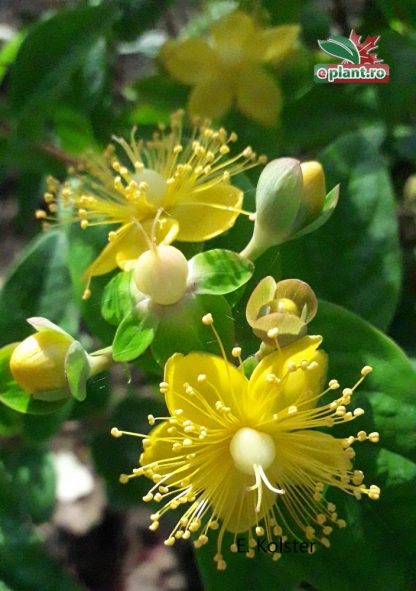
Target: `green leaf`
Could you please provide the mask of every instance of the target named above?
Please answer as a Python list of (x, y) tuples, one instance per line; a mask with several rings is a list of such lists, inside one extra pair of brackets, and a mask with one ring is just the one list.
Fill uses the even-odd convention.
[(48, 414), (62, 407), (67, 401), (67, 397), (60, 392), (61, 398), (53, 401), (37, 400), (30, 394), (21, 389), (19, 385), (14, 380), (9, 367), (10, 358), (13, 351), (17, 344), (15, 343), (0, 349), (0, 401), (11, 409), (20, 413), (41, 414)]
[(195, 293), (216, 294), (222, 295), (234, 291), (249, 281), (254, 271), (254, 264), (250, 261), (241, 257), (232, 251), (220, 249), (209, 250), (198, 254), (189, 261), (190, 275), (190, 282), (195, 285)]
[(234, 332), (232, 312), (228, 303), (224, 297), (205, 294), (187, 294), (178, 304), (171, 306), (161, 318), (152, 347), (153, 354), (158, 363), (162, 366), (171, 355), (177, 352), (185, 354), (194, 351), (206, 351), (220, 355), (221, 351), (210, 327), (202, 324), (202, 317), (208, 313), (212, 314), (215, 326), (227, 354), (229, 353), (234, 345)]
[(392, 320), (398, 302), (401, 280), (401, 258), (399, 246), (395, 199), (385, 161), (365, 131), (346, 134), (332, 144), (317, 158), (324, 166), (328, 187), (340, 183), (340, 200), (330, 220), (319, 230), (302, 238), (283, 245), (281, 249), (283, 277), (297, 277), (309, 283), (319, 297), (332, 301), (354, 311), (380, 328), (386, 328)]
[(57, 100), (68, 86), (76, 66), (80, 66), (95, 40), (108, 31), (116, 15), (111, 3), (104, 3), (99, 6), (83, 6), (73, 9), (61, 10), (49, 19), (36, 23), (29, 32), (23, 42), (12, 69), (10, 84), (10, 98), (16, 112), (20, 116), (29, 111), (37, 117), (48, 114), (52, 103)]
[(13, 62), (24, 39), (24, 32), (20, 32), (15, 35), (3, 45), (0, 51), (0, 83), (1, 83), (7, 71), (7, 67), (11, 65)]
[(326, 40), (318, 40), (319, 47), (326, 53), (339, 59), (348, 61), (353, 64), (360, 64), (360, 55), (354, 43), (348, 38), (341, 36), (333, 36)]
[(22, 339), (33, 331), (26, 321), (26, 318), (33, 316), (44, 316), (71, 332), (76, 332), (78, 321), (78, 316), (75, 305), (72, 301), (72, 291), (71, 280), (67, 265), (67, 243), (64, 233), (58, 230), (53, 230), (37, 237), (22, 253), (14, 266), (10, 269), (0, 293), (0, 308), (5, 311), (0, 317), (0, 344)]
[(77, 400), (81, 401), (85, 400), (87, 392), (86, 385), (90, 370), (90, 368), (87, 354), (82, 346), (78, 341), (74, 341), (69, 348), (65, 360), (65, 370), (69, 388), (71, 395)]
[(116, 326), (122, 321), (125, 316), (129, 314), (132, 310), (134, 303), (131, 291), (131, 284), (132, 272), (119, 272), (113, 277), (104, 289), (101, 307), (101, 312), (106, 321)]
[(21, 431), (23, 427), (22, 422), (22, 416), (18, 414), (4, 405), (4, 404), (0, 404), (0, 437), (12, 437), (18, 435)]
[[(376, 110), (375, 94), (364, 94), (360, 88), (356, 89), (353, 85), (345, 85), (350, 87), (347, 91), (341, 88), (336, 89), (340, 92), (333, 93), (333, 85), (316, 84), (305, 94), (298, 99), (286, 104), (282, 113), (283, 141), (285, 148), (285, 153), (296, 153), (306, 148), (310, 151), (317, 151), (335, 140), (340, 134), (340, 130), (359, 130), (371, 124), (379, 123), (379, 117)], [(325, 126), (321, 122), (325, 120)]]
[(326, 302), (320, 302), (317, 316), (311, 323), (310, 333), (314, 332), (324, 336), (323, 347), (329, 354), (329, 370), (330, 376), (338, 379), (344, 388), (355, 383), (363, 365), (371, 365), (375, 370), (368, 376), (360, 387), (356, 399), (356, 405), (364, 408), (369, 413), (362, 422), (369, 431), (378, 431), (381, 436), (381, 446), (390, 451), (401, 455), (416, 462), (416, 371), (408, 357), (394, 342), (370, 324), (354, 314), (333, 304)]
[(152, 342), (154, 337), (158, 322), (157, 318), (151, 309), (151, 305), (149, 300), (145, 300), (136, 306), (136, 308), (127, 315), (120, 324), (116, 332), (112, 347), (113, 353), (113, 357), (114, 361), (125, 362), (131, 361), (142, 355)]
[[(378, 97), (381, 114), (390, 125), (394, 123), (400, 123), (413, 122), (413, 117), (414, 111), (412, 107), (415, 103), (416, 99), (416, 80), (414, 74), (414, 65), (416, 58), (416, 40), (414, 36), (400, 34), (390, 31), (381, 36), (379, 54), (383, 59), (385, 63), (389, 65), (391, 69), (391, 83), (376, 85), (384, 88), (377, 88)], [(413, 19), (416, 21), (416, 14)]]

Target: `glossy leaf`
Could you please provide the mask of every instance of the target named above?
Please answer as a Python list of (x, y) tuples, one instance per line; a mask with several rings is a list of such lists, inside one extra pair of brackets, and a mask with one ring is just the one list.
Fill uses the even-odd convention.
[(221, 295), (229, 293), (237, 289), (249, 281), (254, 271), (254, 264), (250, 261), (241, 257), (232, 251), (220, 249), (215, 249), (200, 253), (189, 261), (190, 275), (189, 281), (195, 288), (196, 293), (214, 294)]
[(72, 301), (72, 289), (70, 275), (66, 265), (67, 261), (67, 243), (64, 233), (58, 230), (53, 230), (37, 237), (23, 252), (8, 274), (0, 293), (0, 308), (5, 312), (0, 317), (0, 343), (6, 343), (15, 340), (21, 340), (34, 330), (27, 324), (26, 318), (34, 316), (43, 316), (71, 332), (76, 332), (77, 316), (75, 305)]
[(23, 111), (32, 110), (47, 102), (50, 108), (52, 101), (57, 99), (70, 82), (70, 78), (76, 67), (82, 65), (84, 57), (90, 48), (93, 41), (109, 29), (115, 17), (115, 13), (109, 3), (98, 6), (85, 6), (72, 9), (62, 10), (50, 18), (34, 25), (23, 42), (13, 66), (11, 77), (10, 92), (15, 111), (21, 115)]
[(185, 354), (194, 351), (205, 351), (220, 354), (219, 346), (210, 328), (202, 323), (202, 317), (208, 313), (212, 314), (215, 327), (218, 332), (226, 352), (229, 353), (234, 344), (233, 337), (233, 318), (229, 303), (221, 296), (216, 296), (205, 294), (189, 294), (176, 305), (169, 307), (169, 311), (161, 317), (159, 326), (152, 347), (152, 351), (155, 358), (162, 366), (171, 355), (177, 352)]
[(114, 276), (106, 286), (103, 293), (101, 308), (101, 312), (106, 321), (116, 326), (120, 323), (127, 314), (131, 312), (134, 303), (131, 292), (131, 272), (119, 272)]
[(147, 349), (154, 339), (156, 329), (159, 321), (150, 308), (149, 300), (145, 300), (126, 316), (120, 324), (118, 328), (112, 346), (114, 361), (125, 362), (132, 361), (141, 355)]

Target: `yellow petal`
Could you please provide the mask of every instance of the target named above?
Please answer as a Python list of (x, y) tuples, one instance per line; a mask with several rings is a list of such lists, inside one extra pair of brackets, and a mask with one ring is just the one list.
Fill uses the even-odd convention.
[[(123, 270), (130, 270), (141, 253), (148, 249), (148, 243), (145, 238), (143, 233), (135, 222), (131, 222), (122, 226), (112, 234), (112, 238), (97, 258), (88, 268), (85, 273), (85, 276), (90, 277), (105, 274), (117, 267)], [(175, 238), (177, 233), (178, 227), (176, 220), (172, 218), (164, 218), (157, 224), (156, 231), (156, 243), (170, 244)], [(143, 229), (150, 237), (152, 229), (153, 220), (149, 220), (142, 224)]]
[[(150, 446), (145, 445), (143, 453), (140, 458), (140, 464), (143, 465), (162, 459), (176, 457), (178, 454), (172, 450), (171, 436), (168, 431), (169, 427), (172, 427), (168, 421), (157, 424), (150, 432), (148, 438), (152, 442)], [(171, 471), (169, 465), (167, 471)], [(162, 464), (160, 469), (164, 468)]]
[(187, 241), (203, 241), (211, 238), (225, 231), (234, 225), (242, 205), (243, 193), (232, 185), (222, 183), (210, 188), (192, 192), (170, 211), (179, 224), (178, 240)]
[[(185, 356), (178, 354), (173, 355), (167, 362), (165, 368), (165, 380), (168, 384), (168, 389), (166, 395), (166, 403), (173, 417), (178, 409), (182, 409), (184, 417), (188, 418), (198, 425), (203, 425), (214, 428), (225, 427), (221, 423), (221, 414), (215, 408), (216, 401), (220, 401), (226, 406), (231, 407), (233, 414), (239, 415), (240, 406), (245, 396), (248, 382), (241, 372), (233, 365), (220, 357), (206, 353), (191, 353)], [(188, 386), (195, 390), (194, 395), (190, 391)]]
[(238, 84), (237, 93), (237, 105), (240, 111), (248, 117), (265, 126), (275, 125), (281, 110), (282, 104), (282, 99), (281, 92), (274, 80), (259, 67), (254, 66), (246, 68), (241, 72)]
[(191, 93), (189, 100), (188, 108), (191, 116), (194, 117), (217, 118), (224, 114), (230, 108), (232, 101), (232, 94), (231, 87), (227, 79), (214, 78), (201, 82), (195, 87)]
[(284, 61), (285, 58), (290, 54), (294, 47), (299, 35), (300, 29), (299, 25), (284, 25), (263, 30), (257, 37), (258, 46), (258, 50), (261, 51), (263, 61), (272, 63), (275, 65)]
[[(255, 21), (247, 14), (240, 11), (235, 11), (217, 21), (211, 28), (211, 35), (215, 46), (220, 54), (227, 54), (227, 52), (240, 47), (243, 49), (251, 40), (255, 32)], [(221, 57), (226, 59), (228, 55), (221, 55)]]
[(177, 42), (173, 41), (169, 41), (162, 47), (160, 55), (161, 61), (172, 76), (181, 82), (192, 85), (198, 84), (212, 77), (219, 70), (218, 61), (215, 53), (211, 47), (202, 38), (196, 38)]
[[(249, 399), (253, 401), (260, 400), (265, 400), (261, 410), (270, 420), (270, 415), (294, 405), (298, 406), (303, 410), (315, 406), (317, 401), (305, 403), (305, 401), (317, 395), (321, 392), (327, 369), (327, 357), (324, 351), (316, 351), (322, 341), (322, 337), (316, 336), (306, 336), (280, 350), (266, 356), (255, 369), (250, 379), (249, 390)], [(309, 364), (314, 360), (317, 364), (317, 368), (306, 370), (299, 369), (286, 375), (290, 363), (300, 364), (303, 360)], [(269, 378), (271, 373), (280, 380), (286, 376), (280, 385)], [(269, 393), (266, 399), (265, 394), (266, 387)]]
[[(119, 245), (118, 253), (116, 257), (117, 265), (125, 271), (131, 270), (140, 254), (149, 249), (149, 244), (140, 230), (135, 225), (134, 229), (135, 233), (133, 240), (133, 233)], [(155, 244), (170, 244), (176, 237), (178, 230), (178, 224), (174, 218), (162, 218), (155, 227)], [(150, 238), (154, 222), (152, 219), (142, 224), (144, 231)]]
[(335, 469), (344, 472), (350, 469), (351, 463), (344, 451), (340, 440), (328, 434), (309, 430), (304, 430), (291, 433), (286, 432), (275, 436), (276, 449), (279, 450), (274, 463), (270, 470), (273, 479), (282, 487), (302, 485), (310, 481), (328, 483), (328, 474), (333, 475)]

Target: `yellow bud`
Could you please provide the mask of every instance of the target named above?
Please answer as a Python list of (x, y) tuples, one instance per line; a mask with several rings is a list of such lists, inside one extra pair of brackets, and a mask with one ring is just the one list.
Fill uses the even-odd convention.
[(163, 245), (147, 251), (140, 256), (137, 261), (134, 270), (134, 280), (137, 287), (141, 292), (148, 296), (156, 303), (162, 305), (169, 305), (174, 304), (180, 300), (186, 292), (188, 275), (188, 263), (182, 252), (172, 246)]
[(319, 216), (322, 210), (326, 194), (325, 177), (322, 165), (316, 161), (310, 161), (300, 164), (303, 178), (303, 215), (302, 226), (306, 223), (312, 222), (315, 218)]
[(10, 361), (10, 370), (16, 382), (26, 391), (30, 393), (44, 392), (54, 390), (64, 389), (67, 383), (65, 373), (65, 360), (68, 349), (74, 340), (68, 335), (50, 330), (45, 330), (30, 336), (20, 343), (13, 352)]

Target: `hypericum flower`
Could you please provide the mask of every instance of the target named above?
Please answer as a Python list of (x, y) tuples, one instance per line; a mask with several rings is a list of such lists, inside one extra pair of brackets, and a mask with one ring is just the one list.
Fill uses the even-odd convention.
[[(343, 389), (341, 394), (331, 402), (317, 407), (318, 400), (325, 394), (340, 387), (335, 379), (322, 391), (327, 365), (326, 353), (316, 350), (323, 339), (318, 336), (308, 336), (263, 358), (248, 380), (241, 365), (238, 369), (225, 358), (206, 353), (175, 354), (167, 362), (161, 391), (165, 394), (169, 417), (148, 417), (150, 425), (160, 422), (148, 435), (132, 434), (143, 438), (144, 451), (140, 457), (141, 466), (120, 477), (121, 483), (145, 474), (154, 484), (143, 500), (161, 502), (162, 506), (151, 517), (150, 530), (156, 530), (162, 516), (169, 510), (188, 505), (164, 544), (171, 545), (179, 538), (189, 539), (194, 533), (194, 543), (197, 548), (206, 543), (211, 530), (218, 530), (217, 551), (214, 560), (221, 571), (226, 567), (223, 551), (224, 533), (235, 534), (229, 550), (237, 552), (237, 538), (246, 537), (247, 557), (253, 557), (257, 537), (264, 538), (272, 545), (282, 534), (330, 547), (329, 537), (334, 527), (344, 527), (347, 523), (337, 515), (335, 504), (324, 500), (325, 488), (335, 487), (359, 499), (364, 494), (373, 499), (379, 499), (380, 490), (376, 485), (365, 486), (363, 472), (352, 468), (354, 441), (379, 441), (378, 433), (359, 432), (346, 438), (337, 438), (321, 430), (354, 420), (365, 412), (360, 408), (346, 410), (356, 388), (372, 368), (365, 366), (355, 387)], [(117, 438), (125, 433), (114, 427), (111, 434)], [(232, 355), (239, 358), (242, 350), (235, 348)], [(273, 560), (281, 558), (276, 545)], [(204, 317), (205, 324), (212, 324), (212, 316)]]
[(218, 117), (225, 113), (235, 99), (238, 108), (243, 114), (266, 126), (275, 124), (281, 109), (282, 99), (280, 90), (274, 80), (264, 69), (264, 64), (278, 65), (288, 56), (293, 49), (299, 33), (299, 25), (286, 25), (270, 28), (264, 28), (251, 16), (241, 11), (235, 11), (211, 25), (210, 34), (207, 40), (200, 37), (177, 41), (168, 41), (162, 48), (160, 56), (164, 65), (172, 76), (181, 82), (194, 87), (189, 100), (189, 110), (192, 116)]
[[(45, 199), (52, 214), (58, 209), (56, 198), (59, 191), (65, 204), (76, 210), (71, 220), (78, 220), (83, 229), (99, 224), (111, 224), (121, 226), (116, 230), (111, 230), (108, 235), (109, 243), (85, 272), (88, 277), (104, 274), (117, 267), (127, 271), (133, 267), (138, 256), (149, 248), (149, 238), (156, 243), (170, 243), (175, 239), (194, 242), (205, 241), (229, 229), (242, 211), (243, 192), (230, 183), (230, 177), (264, 161), (266, 157), (256, 155), (250, 147), (229, 158), (230, 146), (237, 138), (235, 133), (227, 134), (224, 129), (214, 130), (204, 123), (194, 129), (188, 142), (183, 139), (183, 112), (172, 114), (170, 129), (165, 132), (163, 127), (148, 141), (136, 140), (133, 135), (129, 144), (125, 139), (115, 138), (123, 150), (122, 163), (116, 156), (114, 145), (109, 147), (102, 158), (97, 156), (86, 159), (83, 171), (64, 185), (61, 191), (57, 182), (51, 179)], [(37, 213), (39, 219), (50, 219), (44, 210)], [(90, 294), (87, 288), (85, 298)]]

